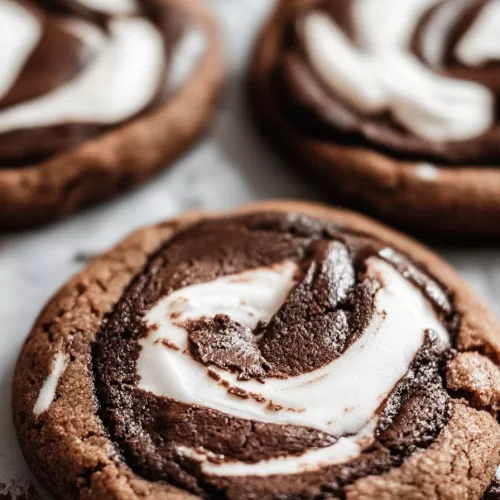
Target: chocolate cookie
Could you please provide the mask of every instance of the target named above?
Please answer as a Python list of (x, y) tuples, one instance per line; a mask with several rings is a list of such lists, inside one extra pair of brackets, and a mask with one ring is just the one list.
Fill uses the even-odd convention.
[(82, 205), (108, 197), (144, 180), (173, 161), (191, 146), (205, 128), (218, 98), (224, 72), (221, 42), (217, 26), (201, 0), (9, 0), (0, 3), (0, 213), (0, 228), (15, 228), (42, 222), (73, 211)]
[(189, 215), (137, 232), (66, 284), (44, 309), (27, 341), (17, 365), (13, 389), (14, 421), (25, 456), (35, 474), (57, 498), (104, 499), (174, 498), (277, 499), (480, 499), (491, 483), (500, 459), (500, 426), (497, 420), (500, 403), (500, 343), (498, 325), (488, 310), (444, 262), (414, 242), (359, 215), (316, 205), (280, 202), (259, 204), (225, 216)]
[(319, 184), (329, 195), (384, 217), (399, 225), (422, 231), (492, 238), (500, 235), (497, 222), (500, 212), (500, 123), (498, 119), (498, 99), (500, 92), (499, 50), (492, 36), (500, 27), (500, 4), (492, 0), (422, 0), (412, 1), (390, 0), (281, 0), (259, 39), (250, 73), (250, 97), (252, 112), (266, 139), (299, 171)]

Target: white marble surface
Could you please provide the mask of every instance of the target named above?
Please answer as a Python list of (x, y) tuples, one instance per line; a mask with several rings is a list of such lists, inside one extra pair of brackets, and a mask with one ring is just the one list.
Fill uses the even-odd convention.
[[(246, 119), (241, 86), (248, 51), (258, 26), (272, 4), (272, 0), (207, 0), (219, 17), (226, 38), (231, 71), (229, 84), (224, 101), (208, 137), (174, 166), (146, 185), (124, 196), (47, 227), (21, 234), (0, 237), (0, 402), (0, 483), (15, 480), (27, 481), (30, 477), (16, 442), (11, 422), (10, 403), (10, 386), (13, 367), (23, 341), (38, 313), (50, 295), (83, 265), (74, 259), (78, 253), (98, 253), (108, 248), (135, 228), (167, 218), (189, 209), (228, 209), (250, 201), (269, 198), (302, 198), (322, 200), (318, 194), (285, 169), (260, 142)], [(461, 273), (474, 289), (500, 314), (500, 304), (496, 299), (500, 289), (500, 253), (498, 247), (483, 249), (448, 249), (440, 251)]]

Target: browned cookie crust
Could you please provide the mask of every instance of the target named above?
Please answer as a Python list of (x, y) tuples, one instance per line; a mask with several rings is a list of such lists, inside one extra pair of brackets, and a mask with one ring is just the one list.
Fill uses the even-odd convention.
[[(201, 0), (148, 0), (140, 5), (146, 17), (150, 17), (163, 35), (167, 53), (165, 80), (145, 110), (128, 120), (110, 126), (99, 123), (64, 123), (60, 125), (8, 132), (0, 135), (0, 229), (12, 229), (41, 223), (72, 212), (85, 205), (110, 197), (145, 180), (180, 156), (195, 142), (206, 127), (219, 97), (223, 82), (224, 68), (222, 41), (215, 21)], [(0, 103), (0, 109), (25, 98), (36, 97), (64, 83), (79, 67), (68, 68), (68, 75), (62, 72), (65, 66), (65, 51), (74, 65), (78, 59), (83, 65), (86, 55), (68, 34), (65, 40), (53, 41), (54, 37), (64, 37), (55, 22), (46, 28), (52, 38), (45, 34), (31, 59), (43, 58), (45, 49), (49, 50), (55, 43), (59, 50), (58, 57), (47, 59), (55, 65), (54, 79), (37, 80), (37, 86), (27, 87), (23, 73), (14, 87), (13, 95), (8, 94)], [(205, 49), (187, 80), (172, 93), (168, 87), (169, 66), (184, 33), (191, 29), (199, 29), (205, 38)], [(79, 7), (74, 0), (36, 0), (57, 12), (74, 12), (106, 29), (107, 17)], [(37, 65), (29, 59), (25, 70), (29, 73), (29, 63)], [(33, 9), (33, 2), (24, 2)], [(29, 91), (35, 96), (24, 95)]]
[[(135, 233), (72, 280), (46, 306), (26, 343), (16, 369), (13, 393), (14, 419), (22, 448), (33, 471), (57, 498), (237, 498), (329, 498), (370, 499), (381, 498), (480, 499), (491, 482), (500, 459), (500, 427), (497, 421), (500, 396), (499, 378), (500, 342), (497, 323), (488, 310), (443, 261), (411, 240), (357, 214), (310, 204), (278, 202), (257, 204), (235, 213), (216, 216), (201, 214), (188, 215)], [(189, 339), (187, 355), (206, 368), (216, 382), (221, 373), (234, 372), (242, 382), (284, 380), (317, 370), (345, 354), (366, 328), (376, 308), (374, 296), (385, 281), (369, 274), (370, 258), (381, 259), (425, 297), (452, 340), (453, 348), (447, 347), (430, 330), (406, 373), (377, 411), (379, 417), (374, 441), (357, 458), (288, 476), (215, 476), (205, 471), (200, 459), (179, 451), (179, 445), (218, 457), (213, 466), (237, 460), (247, 464), (331, 446), (340, 437), (303, 426), (253, 422), (140, 389), (137, 369), (142, 349), (139, 344), (157, 329), (148, 329), (144, 315), (162, 298), (180, 289), (236, 275), (236, 279), (248, 279), (244, 273), (255, 268), (271, 269), (285, 261), (296, 263), (295, 286), (270, 322), (259, 322), (253, 331), (223, 315), (183, 324)], [(40, 409), (40, 395), (62, 355), (65, 359), (50, 404)], [(245, 394), (230, 385), (225, 389), (237, 399), (255, 398), (263, 404), (272, 404), (255, 394)], [(175, 352), (176, 345), (165, 341), (161, 348)]]
[[(352, 0), (333, 2), (326, 0), (281, 0), (260, 34), (249, 73), (249, 103), (253, 117), (263, 136), (297, 172), (309, 178), (335, 200), (377, 215), (395, 224), (420, 232), (482, 238), (498, 238), (499, 233), (497, 221), (500, 210), (500, 185), (497, 112), (491, 130), (474, 139), (461, 141), (426, 140), (401, 126), (389, 113), (382, 113), (372, 118), (356, 112), (346, 100), (332, 91), (318, 73), (305, 48), (303, 18), (314, 10), (322, 11), (332, 18), (354, 45), (359, 34), (352, 32)], [(494, 93), (497, 102), (497, 62), (468, 68), (457, 63), (452, 52), (460, 39), (489, 2), (475, 1), (468, 4), (447, 0), (429, 8), (418, 23), (409, 48), (415, 58), (442, 75), (483, 83)], [(419, 51), (419, 40), (438, 8), (454, 5), (461, 16), (455, 17), (444, 50), (443, 60), (438, 68), (432, 67)]]

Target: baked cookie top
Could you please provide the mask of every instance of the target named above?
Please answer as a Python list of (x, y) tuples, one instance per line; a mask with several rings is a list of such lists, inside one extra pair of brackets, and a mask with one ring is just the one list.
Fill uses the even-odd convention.
[(197, 141), (206, 128), (218, 101), (225, 74), (222, 38), (217, 23), (202, 0), (7, 0), (0, 3), (0, 166), (0, 229), (11, 229), (38, 224), (67, 214), (82, 206), (111, 196), (143, 181), (161, 169), (167, 167)]
[(500, 161), (500, 130), (497, 113), (500, 85), (498, 63), (500, 52), (494, 40), (500, 21), (500, 5), (494, 0), (461, 1), (457, 0), (340, 0), (299, 1), (286, 21), (288, 25), (279, 74), (280, 90), (285, 93), (284, 102), (307, 132), (313, 135), (340, 139), (384, 151), (397, 158), (437, 162), (441, 164), (490, 164)]
[[(175, 57), (185, 36), (193, 32), (189, 17), (186, 13), (170, 4), (156, 0), (100, 2), (93, 0), (61, 0), (53, 1), (9, 0), (0, 4), (0, 18), (3, 44), (0, 83), (0, 164), (5, 167), (28, 165), (69, 149), (103, 132), (126, 122), (165, 103), (179, 83), (179, 67), (175, 68)], [(191, 38), (188, 43), (200, 45), (195, 50), (203, 50), (203, 41)]]
[(480, 498), (493, 478), (500, 456), (500, 427), (495, 419), (500, 401), (497, 324), (447, 266), (420, 246), (360, 216), (312, 205), (278, 204), (253, 207), (244, 213), (180, 219), (136, 234), (74, 279), (46, 307), (25, 346), (17, 367), (14, 386), (14, 416), (20, 440), (31, 467), (48, 488), (60, 497), (173, 498), (193, 495), (209, 498), (381, 498), (401, 498), (402, 492), (428, 491), (429, 498)]
[(500, 208), (498, 93), (498, 52), (492, 35), (499, 23), (499, 5), (495, 1), (425, 0), (280, 0), (258, 36), (248, 76), (248, 93), (250, 112), (264, 139), (307, 181), (315, 184), (336, 204), (345, 204), (378, 216), (396, 225), (439, 238), (498, 239), (499, 231), (496, 222)]

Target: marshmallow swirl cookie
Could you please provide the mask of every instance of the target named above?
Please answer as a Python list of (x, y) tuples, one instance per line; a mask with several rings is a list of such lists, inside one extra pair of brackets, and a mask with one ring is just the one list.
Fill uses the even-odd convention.
[(500, 52), (497, 35), (500, 31), (500, 2), (491, 0), (282, 0), (261, 34), (250, 73), (250, 97), (253, 113), (266, 138), (303, 174), (318, 182), (331, 195), (413, 229), (480, 237), (498, 237), (500, 231), (496, 222), (500, 213), (500, 124), (498, 117), (500, 90)]
[(14, 227), (43, 221), (71, 211), (83, 204), (109, 196), (143, 180), (172, 161), (188, 148), (204, 128), (217, 98), (223, 74), (220, 40), (216, 26), (200, 0), (3, 0), (0, 7), (0, 227)]
[(174, 498), (267, 499), (480, 499), (493, 480), (500, 458), (500, 386), (498, 325), (487, 310), (444, 262), (412, 241), (354, 213), (297, 203), (268, 203), (223, 216), (187, 216), (135, 233), (68, 283), (46, 306), (26, 343), (17, 366), (14, 383), (14, 421), (25, 456), (35, 474), (57, 498), (106, 499)]

